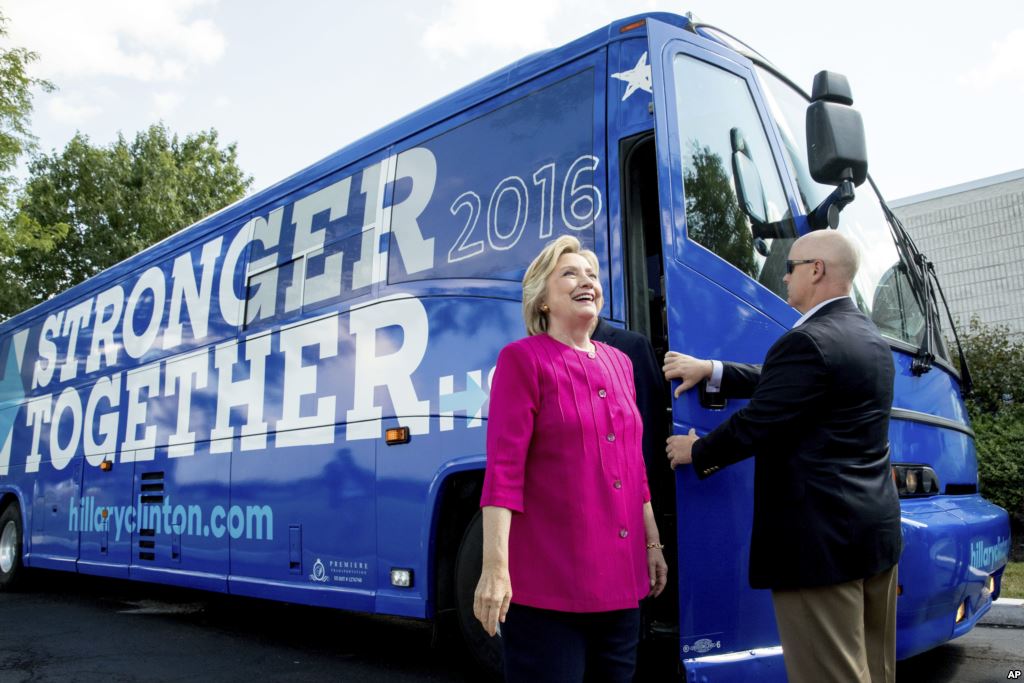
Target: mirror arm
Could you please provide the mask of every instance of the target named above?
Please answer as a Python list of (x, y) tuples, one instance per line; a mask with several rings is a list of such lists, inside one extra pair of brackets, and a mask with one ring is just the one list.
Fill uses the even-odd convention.
[(751, 227), (752, 229), (752, 236), (756, 239), (783, 239), (796, 237), (797, 235), (793, 219), (789, 218), (778, 221), (774, 221), (762, 223), (753, 222)]
[(839, 214), (845, 206), (855, 199), (855, 186), (849, 171), (847, 171), (847, 175), (831, 194), (822, 201), (807, 217), (812, 230), (818, 230), (828, 228), (836, 229), (839, 224)]

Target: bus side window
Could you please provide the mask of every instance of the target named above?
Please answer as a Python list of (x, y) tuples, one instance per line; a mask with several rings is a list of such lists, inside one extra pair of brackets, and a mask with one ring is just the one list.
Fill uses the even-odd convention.
[[(373, 228), (334, 241), (282, 264), (254, 269), (248, 276), (246, 284), (246, 309), (244, 321), (245, 328), (291, 316), (301, 308), (303, 314), (367, 292), (370, 285), (368, 278), (364, 276), (357, 283), (355, 273), (365, 232), (374, 233)], [(292, 283), (302, 283), (298, 287)]]
[(264, 322), (276, 319), (297, 308), (299, 302), (292, 302), (290, 307), (285, 295), (289, 286), (295, 278), (302, 276), (305, 257), (300, 257), (279, 265), (275, 265), (249, 275), (246, 284), (246, 299), (244, 325), (246, 329), (258, 322)]
[(322, 249), (307, 253), (304, 274), (305, 280), (302, 297), (302, 310), (306, 313), (318, 308), (365, 293), (369, 291), (370, 281), (367, 273), (361, 278), (356, 277), (356, 263), (361, 257), (364, 237), (372, 237), (375, 233), (374, 228), (368, 230), (357, 232), (325, 245)]

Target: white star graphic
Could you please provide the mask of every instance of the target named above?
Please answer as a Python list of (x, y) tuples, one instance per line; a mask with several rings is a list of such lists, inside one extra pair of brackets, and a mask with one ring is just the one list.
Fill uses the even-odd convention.
[(611, 77), (627, 82), (626, 89), (621, 101), (624, 101), (637, 90), (643, 90), (652, 94), (651, 79), (651, 69), (647, 61), (648, 54), (645, 50), (633, 69), (626, 71), (612, 74)]

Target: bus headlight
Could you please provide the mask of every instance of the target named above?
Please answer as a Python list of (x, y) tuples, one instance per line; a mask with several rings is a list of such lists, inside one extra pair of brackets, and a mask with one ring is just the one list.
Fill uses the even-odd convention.
[(940, 482), (934, 470), (930, 467), (923, 465), (901, 464), (893, 464), (892, 469), (892, 476), (901, 498), (931, 496), (941, 493)]
[(909, 469), (905, 471), (904, 482), (904, 488), (906, 493), (911, 494), (916, 494), (918, 489), (918, 471), (913, 469)]

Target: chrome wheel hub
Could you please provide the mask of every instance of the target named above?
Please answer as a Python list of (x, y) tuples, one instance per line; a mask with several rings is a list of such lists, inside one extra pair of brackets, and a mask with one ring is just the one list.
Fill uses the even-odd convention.
[(15, 520), (9, 520), (4, 527), (0, 539), (0, 571), (7, 573), (11, 571), (14, 566), (17, 553), (17, 534)]

